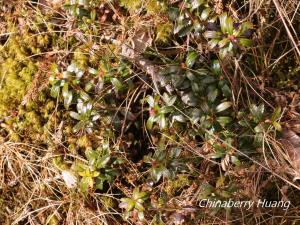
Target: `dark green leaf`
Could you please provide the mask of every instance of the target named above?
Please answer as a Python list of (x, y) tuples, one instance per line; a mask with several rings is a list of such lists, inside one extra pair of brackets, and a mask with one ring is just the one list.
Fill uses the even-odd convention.
[(227, 126), (225, 125), (229, 123), (232, 121), (232, 118), (230, 117), (217, 117), (217, 121), (223, 126)]
[(172, 96), (170, 96), (166, 93), (163, 94), (163, 98), (164, 102), (168, 105), (166, 106), (170, 106), (174, 105), (175, 101), (176, 101), (177, 97), (176, 95)]
[(183, 37), (187, 35), (192, 31), (193, 27), (192, 25), (187, 25), (189, 26), (184, 26), (178, 33), (179, 37)]
[(219, 92), (217, 88), (210, 90), (207, 97), (208, 97), (208, 101), (213, 102), (214, 102), (217, 97)]
[(192, 51), (188, 53), (186, 60), (186, 64), (188, 68), (191, 68), (193, 66), (196, 61), (198, 57), (198, 54), (194, 51)]
[(188, 92), (190, 93), (185, 93), (181, 98), (184, 103), (190, 106), (196, 106), (198, 102), (197, 99), (192, 92)]
[(214, 74), (220, 76), (221, 74), (221, 68), (219, 60), (213, 60), (213, 64), (212, 67)]
[(123, 88), (123, 85), (118, 79), (114, 77), (114, 78), (111, 79), (111, 82), (116, 90), (119, 91)]
[(250, 107), (250, 111), (254, 118), (255, 123), (256, 122), (260, 122), (263, 118), (264, 110), (264, 105), (262, 104), (259, 106), (257, 106), (253, 104)]

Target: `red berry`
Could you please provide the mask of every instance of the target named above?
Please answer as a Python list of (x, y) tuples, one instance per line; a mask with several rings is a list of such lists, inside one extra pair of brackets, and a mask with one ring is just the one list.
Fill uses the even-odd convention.
[(156, 114), (156, 110), (154, 108), (150, 108), (149, 112), (150, 116), (154, 116)]
[(230, 40), (231, 41), (236, 42), (237, 40), (235, 36), (233, 35), (228, 35), (228, 37)]

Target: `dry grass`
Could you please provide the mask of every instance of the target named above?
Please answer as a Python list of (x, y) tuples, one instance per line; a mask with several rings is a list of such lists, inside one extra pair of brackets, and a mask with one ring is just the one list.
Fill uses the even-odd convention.
[(50, 151), (20, 143), (15, 143), (7, 142), (0, 145), (0, 181), (1, 205), (0, 220), (2, 224), (28, 224), (33, 225), (46, 224), (50, 221), (63, 221), (67, 224), (101, 225), (114, 224), (114, 219), (119, 213), (110, 208), (106, 201), (115, 201), (115, 196), (108, 194), (94, 194), (88, 200), (81, 194), (68, 190), (58, 170), (53, 166), (52, 159), (54, 157)]
[[(107, 194), (91, 193), (87, 196), (81, 193), (67, 188), (58, 169), (53, 165), (52, 160), (56, 156), (51, 149), (46, 149), (23, 143), (1, 142), (0, 149), (0, 223), (5, 224), (31, 224), (35, 225), (44, 224), (57, 220), (57, 224), (79, 225), (97, 224), (102, 225), (123, 224), (120, 211), (116, 210), (120, 194), (114, 194), (110, 189)], [(200, 187), (194, 183), (168, 202), (173, 208), (166, 208), (167, 215), (175, 215), (170, 212), (176, 212), (189, 217), (196, 217), (198, 213), (204, 213), (204, 217), (199, 224), (275, 224), (299, 224), (299, 195), (300, 187), (297, 180), (300, 179), (300, 162), (299, 146), (292, 145), (291, 137), (284, 136), (281, 140), (273, 131), (266, 131), (264, 135), (265, 145), (260, 149), (259, 156), (251, 157), (232, 146), (231, 150), (248, 159), (248, 163), (237, 169), (229, 166), (223, 161), (219, 163), (212, 160), (206, 155), (210, 148), (205, 145), (198, 147), (200, 143), (194, 143), (190, 140), (186, 140), (176, 133), (178, 140), (165, 135), (166, 139), (170, 138), (170, 143), (177, 144), (190, 153), (202, 158), (204, 162), (200, 168), (192, 168), (204, 182), (215, 183), (216, 177), (223, 176), (239, 184), (237, 196), (250, 199), (256, 202), (261, 198), (271, 193), (279, 197), (283, 200), (291, 200), (293, 204), (287, 211), (254, 208), (247, 212), (241, 209), (231, 212), (225, 211), (217, 215), (212, 215), (208, 212), (196, 209)], [(237, 18), (243, 13), (245, 20), (256, 20), (256, 32), (255, 37), (256, 45), (252, 48), (250, 53), (254, 59), (253, 67), (249, 68), (242, 60), (243, 55), (234, 61), (223, 63), (224, 71), (231, 81), (235, 108), (248, 106), (253, 95), (256, 101), (265, 103), (270, 109), (274, 109), (275, 96), (283, 96), (282, 92), (277, 91), (276, 87), (272, 87), (272, 82), (278, 68), (292, 64), (300, 66), (300, 44), (299, 40), (300, 8), (300, 3), (294, 0), (282, 1), (277, 0), (259, 1), (252, 0), (244, 2), (237, 8), (235, 0), (223, 5), (221, 1), (214, 1), (216, 11), (221, 12), (227, 10)], [(132, 43), (137, 46), (135, 35), (140, 35), (137, 29), (154, 23), (134, 14), (133, 18), (123, 18), (121, 27), (109, 27), (108, 30), (121, 32), (119, 46), (125, 48), (122, 42)], [(297, 103), (286, 100), (280, 121), (293, 121), (292, 125), (284, 127), (289, 132), (294, 124), (300, 123), (300, 118), (297, 114)], [(146, 94), (142, 87), (149, 85), (145, 81), (141, 86), (128, 93), (126, 99), (116, 111), (124, 109), (126, 118), (129, 110), (139, 97)], [(126, 158), (128, 153), (122, 153), (127, 162), (128, 168), (132, 170), (124, 179), (132, 181), (131, 186), (138, 185), (135, 179), (144, 175), (145, 171), (139, 172), (140, 165), (136, 165)], [(139, 56), (138, 58), (130, 57), (135, 63), (154, 78), (156, 70), (151, 63)], [(69, 21), (64, 28), (67, 37), (77, 34), (84, 41), (91, 40), (96, 37), (86, 34), (80, 35), (77, 31), (73, 31), (73, 24)], [(56, 11), (67, 19), (60, 10), (61, 1), (54, 1), (53, 5), (47, 1), (40, 1), (40, 7), (45, 6), (50, 11)], [(41, 89), (41, 84), (37, 74), (34, 85), (34, 89), (25, 97), (24, 101), (33, 100)], [(120, 182), (115, 185), (123, 192), (122, 196), (131, 194), (125, 185)], [(65, 55), (62, 58), (73, 52), (70, 49), (50, 53)], [(163, 190), (168, 185), (164, 180), (157, 189)], [(126, 132), (126, 119), (122, 127), (121, 138)], [(123, 141), (120, 137), (114, 147), (119, 146)], [(47, 57), (46, 66), (45, 71), (49, 70), (49, 62)], [(154, 146), (149, 133), (144, 135), (149, 135), (149, 142)], [(134, 24), (127, 25), (128, 20), (134, 21)], [(4, 26), (0, 22), (0, 33)], [(118, 13), (118, 9), (112, 8), (113, 12)], [(299, 138), (296, 130), (292, 132)], [(160, 94), (155, 84), (156, 93)], [(127, 46), (125, 50), (133, 50)], [(292, 104), (294, 111), (290, 110)], [(216, 140), (223, 142), (215, 136)], [(147, 47), (142, 45), (143, 50)]]

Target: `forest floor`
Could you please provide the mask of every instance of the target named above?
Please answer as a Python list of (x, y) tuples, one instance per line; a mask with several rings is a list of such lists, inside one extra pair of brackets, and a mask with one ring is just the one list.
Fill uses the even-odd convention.
[(153, 225), (206, 224), (283, 225), (300, 224), (300, 3), (296, 0), (73, 0), (0, 0), (0, 224), (7, 225), (76, 225), (149, 224)]

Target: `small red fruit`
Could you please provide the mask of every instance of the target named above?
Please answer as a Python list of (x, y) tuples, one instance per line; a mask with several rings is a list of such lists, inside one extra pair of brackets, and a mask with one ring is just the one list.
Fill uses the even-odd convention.
[(228, 35), (229, 40), (235, 42), (237, 42), (237, 40), (236, 36), (232, 35)]
[(157, 112), (154, 108), (150, 108), (149, 111), (150, 116), (154, 116)]

